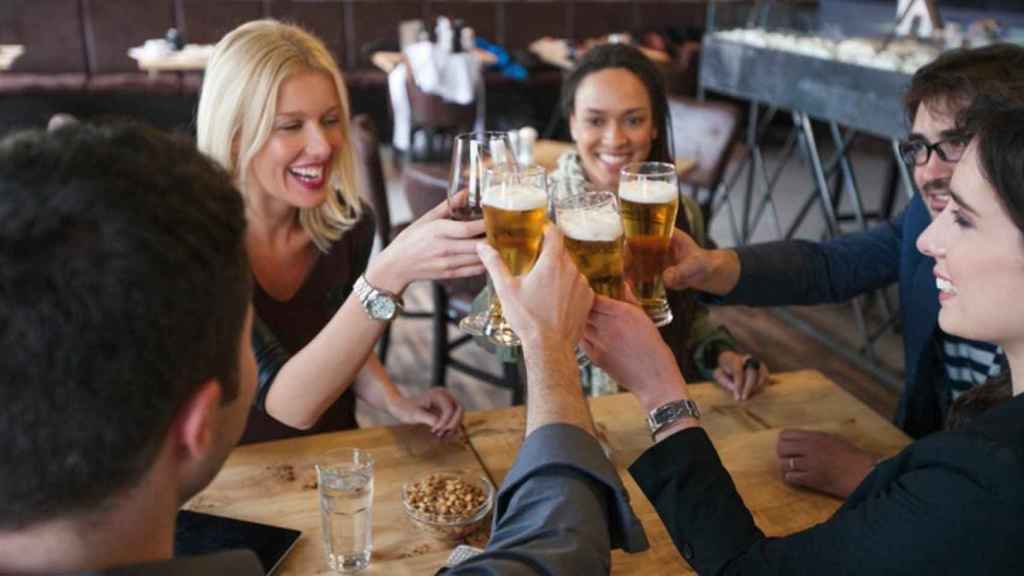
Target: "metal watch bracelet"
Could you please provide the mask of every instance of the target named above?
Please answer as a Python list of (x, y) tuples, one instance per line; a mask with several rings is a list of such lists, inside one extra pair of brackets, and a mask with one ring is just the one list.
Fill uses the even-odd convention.
[(648, 415), (647, 420), (653, 440), (658, 432), (683, 418), (690, 417), (700, 420), (701, 415), (699, 409), (696, 403), (687, 398), (666, 403), (652, 410)]

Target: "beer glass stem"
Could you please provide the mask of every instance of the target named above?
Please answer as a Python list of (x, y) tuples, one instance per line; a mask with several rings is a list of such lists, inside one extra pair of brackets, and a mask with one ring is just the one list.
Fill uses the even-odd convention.
[(484, 328), (484, 334), (494, 343), (501, 346), (518, 346), (522, 343), (519, 338), (515, 333), (512, 328), (503, 317), (500, 300), (492, 290), (491, 297), (491, 301), (488, 313), (487, 323)]

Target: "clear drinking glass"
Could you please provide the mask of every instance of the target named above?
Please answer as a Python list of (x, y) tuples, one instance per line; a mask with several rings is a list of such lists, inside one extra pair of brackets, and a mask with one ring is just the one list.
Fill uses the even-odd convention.
[(566, 248), (580, 272), (585, 276), (594, 292), (620, 300), (624, 299), (623, 228), (620, 217), (617, 199), (611, 191), (589, 188), (558, 198), (554, 204), (557, 223), (565, 238)]
[[(554, 186), (560, 189), (554, 202), (556, 221), (565, 238), (565, 245), (577, 268), (587, 279), (595, 293), (621, 300), (625, 298), (623, 243), (623, 230), (617, 199), (614, 193), (597, 185), (577, 181), (569, 185), (563, 182)], [(585, 389), (594, 396), (618, 392), (618, 387), (612, 378), (593, 364), (578, 345), (576, 355)]]
[[(548, 212), (547, 175), (541, 166), (515, 167), (500, 167), (496, 166), (486, 171), (484, 192), (482, 202), (488, 243), (497, 250), (511, 273), (515, 276), (527, 273), (533, 266), (539, 254)], [(500, 301), (496, 297), (492, 297), (488, 313), (488, 320), (483, 333), (497, 344), (504, 346), (517, 346), (521, 342), (502, 315)]]
[[(486, 170), (496, 166), (514, 168), (515, 160), (507, 132), (492, 132), (462, 133), (455, 138), (448, 190), (448, 196), (451, 218), (457, 220), (475, 220), (483, 217), (482, 195)], [(460, 321), (459, 326), (462, 331), (475, 336), (484, 336), (484, 330), (489, 318), (487, 309), (467, 315)], [(466, 199), (460, 203), (455, 202), (455, 195), (462, 191), (466, 191)], [(488, 278), (488, 302), (493, 301), (493, 291)]]
[(372, 551), (372, 509), (374, 488), (373, 475), (374, 460), (368, 452), (358, 449), (345, 448), (330, 451), (321, 458), (322, 462), (316, 465), (323, 537), (326, 559), (329, 569), (338, 573), (353, 573), (363, 570), (369, 565)]
[(641, 162), (627, 165), (620, 172), (619, 190), (620, 212), (630, 257), (630, 263), (627, 275), (641, 304), (656, 326), (668, 325), (673, 318), (665, 293), (662, 274), (668, 263), (669, 248), (679, 206), (679, 194), (676, 170), (674, 164), (655, 162)]

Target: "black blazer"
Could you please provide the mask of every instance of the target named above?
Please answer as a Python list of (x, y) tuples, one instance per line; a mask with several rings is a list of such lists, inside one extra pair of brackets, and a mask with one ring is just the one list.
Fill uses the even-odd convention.
[(898, 455), (879, 464), (829, 521), (783, 538), (767, 538), (757, 527), (702, 428), (682, 430), (649, 449), (630, 468), (630, 473), (653, 504), (680, 552), (699, 574), (1024, 574), (1024, 394), (987, 412), (960, 431), (936, 433), (910, 445)]

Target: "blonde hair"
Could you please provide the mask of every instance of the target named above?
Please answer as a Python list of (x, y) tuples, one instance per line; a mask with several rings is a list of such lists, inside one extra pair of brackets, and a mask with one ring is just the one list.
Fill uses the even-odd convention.
[[(218, 162), (231, 174), (245, 197), (247, 171), (253, 158), (263, 147), (269, 138), (276, 112), (278, 92), (283, 81), (296, 73), (312, 71), (325, 73), (333, 79), (341, 107), (338, 121), (346, 144), (350, 135), (348, 97), (340, 70), (324, 44), (312, 34), (297, 26), (269, 19), (248, 22), (231, 31), (219, 41), (207, 66), (197, 112), (197, 147)], [(314, 208), (302, 208), (299, 212), (300, 223), (320, 250), (326, 252), (332, 243), (355, 224), (362, 212), (356, 177), (352, 146), (346, 145), (336, 152), (332, 171), (337, 181), (322, 204)]]

